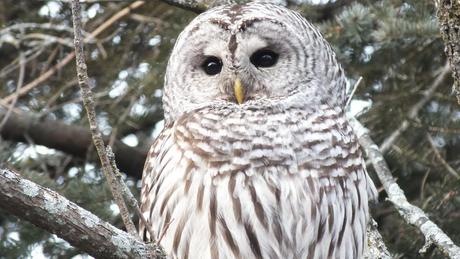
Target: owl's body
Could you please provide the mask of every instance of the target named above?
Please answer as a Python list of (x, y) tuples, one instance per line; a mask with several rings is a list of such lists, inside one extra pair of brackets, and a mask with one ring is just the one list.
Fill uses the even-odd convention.
[[(311, 25), (297, 14), (281, 7), (254, 3), (250, 5), (221, 7), (201, 15), (188, 26), (179, 38), (168, 65), (164, 99), (166, 126), (152, 147), (144, 171), (141, 199), (141, 208), (155, 234), (152, 238), (141, 223), (141, 234), (148, 239), (159, 241), (171, 258), (361, 258), (366, 244), (366, 228), (368, 220), (368, 201), (376, 191), (366, 172), (358, 144), (343, 111), (345, 80), (342, 71), (328, 45)], [(208, 60), (218, 60), (219, 69), (214, 69)], [(259, 58), (261, 50), (266, 57)]]

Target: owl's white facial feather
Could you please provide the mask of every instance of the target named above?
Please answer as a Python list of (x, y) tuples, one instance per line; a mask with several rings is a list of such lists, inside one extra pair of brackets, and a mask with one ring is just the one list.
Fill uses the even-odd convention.
[[(346, 80), (333, 52), (316, 28), (298, 14), (283, 7), (265, 4), (251, 4), (248, 5), (218, 8), (200, 15), (191, 22), (179, 36), (168, 64), (165, 83), (164, 107), (166, 121), (175, 121), (181, 114), (212, 105), (232, 106), (237, 105), (233, 85), (236, 79), (240, 79), (243, 85), (245, 98), (241, 108), (248, 104), (278, 105), (284, 107), (288, 103), (313, 109), (326, 102), (332, 106), (343, 106)], [(277, 55), (277, 62), (271, 67), (258, 67), (251, 63), (251, 56), (258, 51), (264, 49), (272, 51)], [(215, 57), (223, 64), (220, 73), (208, 75), (203, 68), (203, 63), (210, 57)]]

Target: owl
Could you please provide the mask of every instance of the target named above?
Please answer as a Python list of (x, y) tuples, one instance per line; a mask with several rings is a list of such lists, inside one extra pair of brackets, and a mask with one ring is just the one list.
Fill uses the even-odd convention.
[(155, 240), (161, 244), (170, 258), (214, 259), (229, 258), (362, 258), (366, 245), (366, 228), (369, 218), (368, 202), (375, 197), (375, 188), (366, 171), (359, 145), (345, 115), (345, 97), (346, 77), (332, 49), (318, 30), (299, 14), (286, 8), (266, 3), (220, 6), (197, 16), (178, 37), (168, 63), (165, 79), (163, 101), (165, 116), (165, 127), (152, 146), (144, 167), (141, 194), (141, 210), (153, 232), (151, 237), (144, 224), (140, 223), (140, 233), (145, 240)]

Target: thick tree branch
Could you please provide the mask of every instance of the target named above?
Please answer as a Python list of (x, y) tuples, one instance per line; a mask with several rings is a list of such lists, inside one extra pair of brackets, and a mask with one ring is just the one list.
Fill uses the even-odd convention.
[(12, 214), (52, 233), (67, 241), (74, 246), (97, 258), (165, 258), (160, 249), (152, 244), (148, 245), (140, 241), (121, 230), (102, 220), (90, 212), (80, 207), (52, 190), (45, 188), (23, 178), (18, 174), (8, 169), (0, 169), (0, 208)]
[(441, 35), (443, 39), (446, 47), (445, 51), (451, 65), (452, 73), (454, 79), (454, 83), (453, 90), (457, 98), (458, 104), (460, 104), (460, 1), (450, 0), (434, 0), (437, 8), (437, 14)]
[(377, 224), (373, 218), (372, 217), (368, 225), (367, 230), (368, 248), (364, 256), (365, 259), (389, 259), (393, 258), (388, 249), (383, 241), (383, 239), (377, 228)]
[(391, 175), (391, 172), (378, 146), (374, 143), (370, 137), (367, 129), (363, 126), (355, 118), (350, 117), (350, 122), (358, 137), (359, 142), (364, 149), (367, 155), (371, 161), (380, 180), (388, 196), (388, 199), (392, 202), (399, 213), (405, 220), (408, 223), (417, 227), (422, 232), (425, 237), (425, 245), (421, 250), (422, 253), (432, 244), (436, 245), (440, 250), (444, 254), (450, 258), (460, 258), (460, 247), (456, 246), (453, 242), (435, 223), (430, 220), (423, 210), (409, 203), (402, 190)]
[[(28, 115), (23, 113), (13, 113), (8, 119), (0, 132), (1, 137), (7, 140), (15, 141), (26, 142), (26, 136), (33, 140), (35, 144), (41, 145), (62, 151), (66, 153), (82, 159), (86, 159), (90, 146), (92, 146), (91, 135), (87, 128), (74, 125), (69, 125), (61, 121), (46, 119), (41, 119), (37, 116)], [(116, 139), (112, 147), (117, 158), (117, 164), (123, 172), (130, 176), (140, 179), (144, 162), (146, 158), (148, 150), (131, 147)], [(0, 106), (0, 117), (2, 117), (8, 112)], [(98, 161), (98, 157), (92, 156), (90, 158), (92, 162)], [(108, 143), (108, 138), (106, 135), (103, 142)]]

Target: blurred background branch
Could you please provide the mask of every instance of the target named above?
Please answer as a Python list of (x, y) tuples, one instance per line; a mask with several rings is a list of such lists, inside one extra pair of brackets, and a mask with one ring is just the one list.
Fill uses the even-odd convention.
[[(1, 135), (5, 140), (26, 142), (25, 136), (28, 136), (37, 145), (41, 145), (64, 152), (73, 156), (78, 160), (86, 160), (88, 151), (92, 149), (92, 144), (90, 130), (86, 127), (67, 124), (61, 121), (48, 119), (42, 119), (38, 116), (34, 116), (23, 112), (17, 112), (8, 118), (1, 131)], [(126, 174), (140, 180), (142, 170), (148, 149), (144, 149), (135, 147), (131, 147), (118, 140), (113, 143), (113, 148), (116, 156), (118, 165)], [(0, 117), (6, 118), (7, 113), (4, 109), (0, 108)], [(94, 162), (98, 159), (94, 154), (89, 155), (89, 161)], [(108, 143), (109, 138), (105, 136), (105, 142)], [(75, 161), (77, 166), (83, 162)]]

